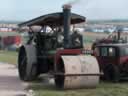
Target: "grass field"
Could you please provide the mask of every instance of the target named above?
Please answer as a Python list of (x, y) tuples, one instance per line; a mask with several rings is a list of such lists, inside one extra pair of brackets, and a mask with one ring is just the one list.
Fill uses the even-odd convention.
[(91, 49), (91, 46), (93, 42), (97, 39), (99, 39), (107, 37), (109, 35), (107, 33), (103, 33), (99, 32), (100, 33), (92, 32), (85, 32), (81, 35), (83, 35), (83, 40), (85, 48), (86, 49)]
[(101, 82), (96, 88), (92, 89), (83, 89), (67, 90), (63, 90), (55, 89), (57, 88), (53, 85), (50, 85), (42, 83), (41, 83), (37, 82), (39, 83), (34, 83), (29, 87), (32, 89), (33, 89), (36, 95), (34, 96), (128, 96), (128, 82), (116, 83), (116, 84), (108, 82)]
[(17, 61), (18, 53), (14, 51), (0, 51), (0, 62), (2, 62), (12, 64), (17, 64)]

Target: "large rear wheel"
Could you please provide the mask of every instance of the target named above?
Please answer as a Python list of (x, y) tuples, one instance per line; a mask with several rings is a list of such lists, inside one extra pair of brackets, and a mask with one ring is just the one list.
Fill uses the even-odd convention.
[(104, 76), (105, 80), (109, 81), (118, 82), (120, 79), (120, 72), (118, 66), (110, 64), (109, 64), (105, 66), (104, 69)]
[(113, 65), (113, 79), (112, 77), (113, 82), (119, 82), (120, 80), (120, 72), (119, 67), (115, 65), (114, 67)]
[(37, 62), (32, 62), (33, 60), (30, 61), (30, 59), (32, 56), (32, 54), (31, 53), (26, 51), (25, 48), (21, 48), (19, 52), (18, 62), (18, 66), (19, 76), (21, 80), (26, 81), (31, 81), (37, 78), (38, 74), (37, 69), (37, 64), (34, 64)]

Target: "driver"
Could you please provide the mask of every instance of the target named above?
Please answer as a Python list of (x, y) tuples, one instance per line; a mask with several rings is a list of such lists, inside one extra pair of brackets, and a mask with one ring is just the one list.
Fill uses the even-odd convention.
[(80, 34), (78, 30), (75, 30), (71, 36), (71, 41), (73, 49), (74, 48), (83, 48), (83, 38), (81, 34)]

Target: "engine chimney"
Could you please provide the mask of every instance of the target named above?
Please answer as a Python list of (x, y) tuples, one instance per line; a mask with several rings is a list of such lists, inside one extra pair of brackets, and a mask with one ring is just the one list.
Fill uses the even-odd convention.
[(70, 48), (70, 39), (69, 34), (70, 30), (71, 18), (71, 11), (70, 13), (71, 9), (71, 5), (65, 4), (63, 7), (63, 18), (64, 22), (63, 20), (64, 26), (64, 48), (66, 49)]
[(122, 29), (121, 26), (118, 26), (117, 29), (117, 40), (119, 41), (121, 38), (121, 33)]

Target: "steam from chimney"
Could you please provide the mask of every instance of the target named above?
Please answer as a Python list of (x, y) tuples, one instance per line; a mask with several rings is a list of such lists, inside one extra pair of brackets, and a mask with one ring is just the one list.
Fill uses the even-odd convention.
[(94, 0), (73, 0), (71, 1), (70, 1), (63, 5), (70, 5), (71, 6), (76, 5), (81, 6), (82, 1), (86, 1), (85, 6), (86, 6), (92, 1)]
[(72, 6), (80, 2), (82, 0), (73, 0), (67, 3), (67, 4)]

